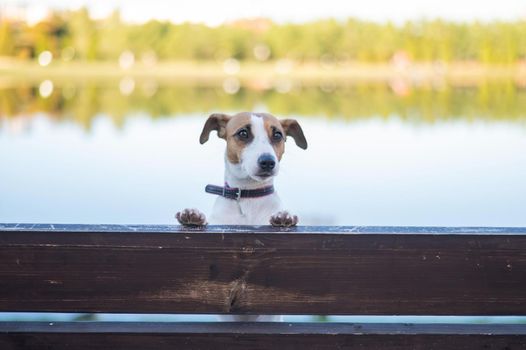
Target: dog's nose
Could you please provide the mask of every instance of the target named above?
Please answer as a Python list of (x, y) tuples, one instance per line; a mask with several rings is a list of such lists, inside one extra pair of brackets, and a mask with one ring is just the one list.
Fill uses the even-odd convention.
[(274, 169), (276, 162), (273, 156), (269, 154), (262, 154), (258, 159), (258, 164), (261, 169), (265, 171), (269, 171)]

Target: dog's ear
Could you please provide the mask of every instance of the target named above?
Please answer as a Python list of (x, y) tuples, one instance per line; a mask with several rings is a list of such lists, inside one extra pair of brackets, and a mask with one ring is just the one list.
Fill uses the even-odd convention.
[(286, 119), (282, 120), (279, 120), (286, 134), (286, 136), (290, 136), (294, 139), (297, 146), (303, 149), (307, 149), (308, 145), (306, 139), (304, 135), (301, 127), (297, 121), (293, 119)]
[(227, 115), (219, 113), (215, 113), (210, 115), (205, 124), (201, 133), (200, 138), (200, 143), (203, 144), (208, 141), (210, 132), (216, 130), (219, 137), (225, 139), (226, 137), (226, 125), (231, 117)]

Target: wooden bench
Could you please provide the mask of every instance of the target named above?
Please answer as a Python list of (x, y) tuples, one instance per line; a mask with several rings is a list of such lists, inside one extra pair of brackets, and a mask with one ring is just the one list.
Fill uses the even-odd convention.
[[(373, 315), (526, 315), (526, 228), (357, 227), (300, 227), (287, 230), (264, 227), (210, 227), (205, 230), (182, 228), (178, 226), (0, 224), (0, 311), (49, 312), (229, 314)], [(438, 349), (526, 349), (526, 324), (471, 324), (327, 323), (131, 322), (0, 322), (0, 349), (238, 349)]]

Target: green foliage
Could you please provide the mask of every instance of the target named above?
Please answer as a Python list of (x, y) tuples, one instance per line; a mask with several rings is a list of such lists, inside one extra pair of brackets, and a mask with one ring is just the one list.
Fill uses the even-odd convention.
[(270, 59), (288, 58), (300, 61), (319, 60), (354, 60), (368, 62), (387, 62), (398, 52), (403, 52), (415, 61), (478, 61), (484, 63), (499, 63), (508, 64), (526, 58), (526, 21), (478, 23), (463, 23), (434, 20), (411, 21), (404, 24), (380, 23), (351, 19), (342, 22), (332, 19), (315, 21), (301, 24), (278, 24), (262, 19), (237, 21), (214, 27), (192, 23), (175, 24), (153, 20), (143, 24), (124, 23), (117, 12), (102, 20), (93, 20), (85, 8), (75, 11), (55, 13), (46, 20), (31, 27), (20, 23), (4, 21), (0, 24), (0, 55), (21, 56), (20, 51), (29, 49), (33, 56), (44, 50), (51, 50), (56, 58), (67, 48), (73, 48), (77, 60), (116, 60), (123, 51), (129, 50), (139, 57), (144, 54), (155, 54), (160, 60), (219, 60), (232, 57), (242, 60), (254, 60), (254, 46), (264, 43), (270, 50)]

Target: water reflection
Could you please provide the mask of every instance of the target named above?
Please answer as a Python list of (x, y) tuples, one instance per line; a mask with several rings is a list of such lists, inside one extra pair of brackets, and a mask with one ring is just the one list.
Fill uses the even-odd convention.
[(55, 120), (68, 120), (76, 122), (88, 130), (96, 116), (103, 114), (111, 118), (115, 126), (121, 126), (125, 117), (139, 113), (145, 113), (153, 118), (157, 118), (192, 113), (205, 113), (218, 110), (225, 111), (253, 110), (263, 107), (276, 115), (322, 116), (346, 120), (361, 120), (373, 117), (389, 118), (394, 115), (409, 123), (432, 123), (445, 120), (467, 120), (509, 121), (523, 124), (526, 120), (526, 89), (518, 87), (512, 82), (490, 83), (467, 87), (453, 87), (445, 85), (415, 87), (402, 81), (394, 81), (387, 84), (374, 84), (339, 86), (326, 82), (316, 86), (303, 86), (298, 82), (281, 79), (270, 85), (253, 83), (243, 85), (236, 77), (230, 77), (217, 86), (162, 85), (154, 80), (138, 80), (126, 77), (117, 82), (76, 84), (56, 82), (46, 79), (36, 86), (24, 85), (0, 87), (0, 116), (4, 119), (11, 119), (42, 111)]

